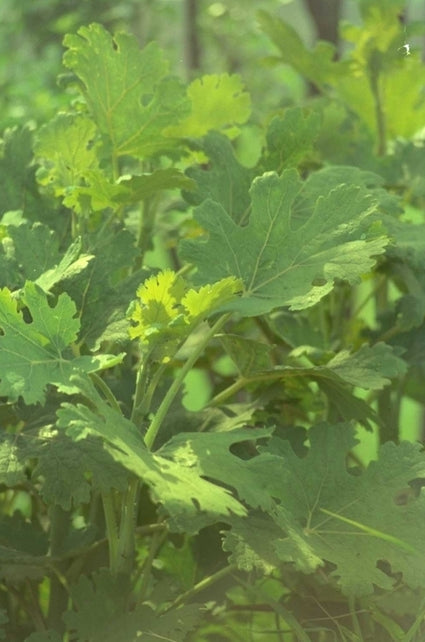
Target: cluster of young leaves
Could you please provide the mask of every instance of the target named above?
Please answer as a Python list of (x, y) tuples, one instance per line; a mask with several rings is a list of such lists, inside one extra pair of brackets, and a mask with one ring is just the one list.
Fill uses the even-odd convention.
[(198, 289), (188, 288), (183, 278), (171, 270), (165, 270), (145, 281), (137, 290), (137, 300), (133, 305), (129, 313), (129, 317), (133, 324), (130, 328), (129, 333), (132, 338), (137, 338), (149, 349), (156, 347), (156, 358), (163, 359), (169, 359), (175, 352), (176, 347), (194, 330), (196, 326), (219, 308), (223, 307), (229, 300), (234, 299), (240, 288), (240, 283), (233, 275), (217, 281), (211, 285), (206, 285)]
[[(232, 137), (238, 131), (236, 125), (245, 122), (250, 113), (250, 100), (238, 77), (226, 74), (206, 76), (196, 80), (187, 89), (178, 78), (169, 75), (169, 65), (158, 45), (152, 42), (140, 51), (136, 38), (125, 33), (109, 34), (100, 24), (93, 24), (65, 37), (64, 65), (73, 73), (68, 83), (76, 85), (84, 102), (75, 113), (60, 114), (38, 132), (35, 153), (41, 164), (38, 175), (41, 184), (50, 188), (56, 196), (62, 197), (65, 205), (81, 215), (107, 208), (120, 211), (124, 205), (141, 201), (165, 189), (190, 188), (193, 184), (179, 169), (158, 165), (147, 171), (158, 156), (179, 157), (184, 153), (181, 141), (184, 137), (200, 137), (212, 129), (222, 130)], [(119, 165), (120, 159), (132, 159), (127, 171), (121, 175)]]

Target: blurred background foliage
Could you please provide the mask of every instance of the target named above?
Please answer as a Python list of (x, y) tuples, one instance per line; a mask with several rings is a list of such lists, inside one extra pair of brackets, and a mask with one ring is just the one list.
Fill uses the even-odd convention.
[[(51, 117), (66, 99), (62, 92), (55, 90), (58, 76), (62, 70), (63, 38), (66, 33), (76, 32), (81, 25), (98, 22), (111, 31), (124, 30), (132, 32), (143, 46), (154, 39), (165, 49), (172, 66), (171, 71), (188, 80), (200, 73), (240, 73), (253, 99), (254, 110), (253, 123), (272, 109), (299, 102), (309, 89), (301, 78), (292, 68), (272, 65), (271, 56), (275, 53), (267, 35), (260, 30), (257, 18), (258, 8), (281, 18), (294, 27), (307, 45), (312, 45), (317, 38), (331, 40), (339, 47), (338, 22), (347, 20), (351, 23), (358, 24), (366, 0), (262, 0), (261, 4), (254, 0), (119, 0), (39, 0), (35, 3), (30, 0), (2, 0), (0, 6), (0, 129), (26, 120), (40, 123)], [(403, 20), (425, 19), (425, 7), (422, 0), (411, 0), (406, 3)], [(398, 6), (405, 3), (394, 0)]]
[(109, 30), (127, 29), (137, 36), (141, 46), (152, 40), (157, 40), (166, 51), (172, 65), (172, 72), (188, 80), (199, 72), (205, 73), (236, 72), (241, 74), (252, 96), (256, 115), (267, 112), (268, 108), (299, 100), (305, 90), (304, 84), (293, 70), (268, 68), (266, 73), (260, 70), (273, 50), (268, 37), (259, 30), (256, 13), (259, 8), (281, 17), (293, 25), (308, 44), (318, 36), (335, 38), (338, 18), (348, 16), (355, 21), (358, 10), (358, 0), (262, 0), (261, 4), (254, 0), (119, 0), (39, 0), (35, 3), (30, 0), (3, 0), (0, 4), (0, 129), (28, 119), (40, 123), (53, 115), (66, 97), (55, 89), (58, 76), (61, 72), (62, 42), (64, 35), (94, 21), (101, 23)]

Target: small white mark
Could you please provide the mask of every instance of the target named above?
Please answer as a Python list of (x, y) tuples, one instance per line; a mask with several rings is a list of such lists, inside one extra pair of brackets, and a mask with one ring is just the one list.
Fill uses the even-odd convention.
[(401, 46), (398, 50), (399, 51), (403, 50), (404, 54), (407, 56), (411, 54), (410, 48), (410, 44), (406, 43), (405, 44)]

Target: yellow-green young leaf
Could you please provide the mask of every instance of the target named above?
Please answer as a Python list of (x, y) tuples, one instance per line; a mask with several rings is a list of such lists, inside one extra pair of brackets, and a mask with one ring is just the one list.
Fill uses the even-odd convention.
[(178, 123), (188, 113), (190, 106), (183, 86), (178, 79), (168, 77), (168, 65), (156, 43), (149, 44), (140, 51), (136, 38), (122, 32), (112, 36), (100, 24), (93, 24), (88, 27), (82, 27), (77, 34), (66, 35), (64, 42), (68, 49), (64, 57), (64, 64), (76, 74), (81, 83), (81, 89), (94, 120), (100, 131), (108, 137), (115, 156), (131, 155), (143, 158), (167, 150), (173, 146), (173, 142), (163, 135), (165, 128)]
[(227, 277), (216, 283), (202, 287), (198, 290), (188, 288), (183, 278), (168, 269), (146, 280), (137, 290), (138, 300), (132, 304), (128, 317), (135, 325), (129, 328), (130, 336), (152, 345), (159, 342), (163, 345), (165, 352), (162, 356), (166, 356), (167, 350), (165, 346), (166, 342), (180, 339), (186, 337), (197, 322), (207, 318), (212, 312), (233, 299), (241, 288), (241, 284), (239, 280), (233, 277)]
[(235, 294), (242, 289), (242, 282), (234, 277), (229, 277), (210, 285), (205, 285), (198, 290), (190, 289), (183, 298), (182, 303), (185, 309), (188, 320), (195, 320), (201, 317), (204, 318), (210, 314), (213, 310), (234, 298)]
[(129, 332), (132, 338), (139, 337), (143, 340), (147, 340), (149, 336), (165, 330), (174, 321), (181, 315), (178, 305), (184, 293), (184, 280), (171, 270), (166, 270), (156, 275), (149, 278), (137, 289), (137, 295), (140, 301), (136, 303), (130, 315), (130, 319), (138, 324), (130, 328)]
[(35, 153), (41, 164), (37, 174), (38, 179), (41, 184), (52, 188), (56, 196), (66, 197), (70, 192), (81, 184), (88, 171), (98, 167), (98, 163), (95, 146), (92, 144), (96, 136), (96, 128), (94, 122), (82, 115), (66, 114), (60, 113), (51, 121), (40, 129), (36, 137), (34, 149)]
[(222, 75), (213, 74), (204, 76), (193, 81), (186, 92), (192, 103), (192, 110), (190, 115), (181, 123), (177, 126), (169, 129), (168, 133), (178, 136), (193, 137), (201, 137), (211, 130), (221, 130), (232, 138), (239, 132), (235, 125), (245, 123), (249, 117), (251, 110), (250, 96), (245, 90), (239, 75), (220, 74)]

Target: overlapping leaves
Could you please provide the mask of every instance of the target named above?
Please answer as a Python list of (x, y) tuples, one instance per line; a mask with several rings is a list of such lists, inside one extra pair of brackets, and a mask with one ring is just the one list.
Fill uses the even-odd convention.
[(82, 27), (77, 34), (65, 37), (65, 45), (68, 49), (64, 57), (64, 64), (76, 74), (94, 121), (101, 132), (107, 136), (116, 156), (128, 155), (145, 158), (170, 148), (172, 142), (163, 135), (166, 128), (178, 121), (189, 112), (189, 105), (183, 86), (177, 78), (168, 77), (168, 64), (156, 43), (150, 43), (141, 52), (136, 39), (125, 33), (116, 34), (114, 38), (100, 25), (94, 24), (88, 27)]
[(343, 184), (317, 199), (308, 217), (299, 224), (292, 216), (294, 204), (303, 187), (296, 170), (285, 170), (281, 177), (271, 172), (255, 179), (250, 190), (252, 207), (248, 224), (243, 227), (236, 224), (220, 204), (207, 200), (196, 209), (195, 218), (208, 234), (207, 240), (186, 240), (182, 242), (182, 257), (196, 264), (198, 283), (210, 283), (231, 275), (240, 278), (244, 285), (242, 297), (232, 303), (231, 308), (249, 316), (268, 312), (277, 307), (287, 306), (295, 310), (312, 306), (330, 292), (336, 279), (355, 284), (363, 274), (372, 268), (375, 262), (373, 257), (382, 253), (387, 242), (386, 238), (369, 233), (367, 219), (375, 209), (375, 203), (362, 187)]
[[(199, 472), (222, 483), (231, 485), (242, 499), (255, 509), (246, 520), (232, 519), (233, 529), (225, 538), (225, 549), (231, 551), (235, 562), (243, 569), (249, 570), (256, 566), (270, 571), (282, 562), (291, 562), (302, 572), (311, 573), (328, 563), (334, 565), (333, 576), (346, 594), (360, 596), (371, 594), (374, 585), (390, 590), (394, 583), (393, 573), (402, 573), (404, 581), (413, 588), (425, 585), (425, 566), (421, 550), (422, 533), (425, 527), (424, 512), (424, 493), (415, 493), (412, 481), (425, 478), (425, 458), (420, 446), (405, 442), (397, 446), (390, 442), (380, 449), (379, 459), (362, 472), (347, 468), (347, 455), (355, 444), (352, 427), (348, 424), (329, 425), (323, 424), (308, 431), (309, 449), (304, 457), (297, 456), (287, 440), (273, 438), (268, 445), (260, 448), (260, 454), (248, 460), (234, 459), (228, 450), (233, 440), (232, 433), (205, 435), (200, 434), (175, 436), (160, 452), (172, 453), (182, 466), (196, 467)], [(381, 564), (382, 560), (390, 565), (390, 573)]]
[(131, 337), (140, 339), (142, 343), (152, 346), (160, 344), (161, 351), (166, 355), (167, 345), (187, 337), (196, 324), (207, 317), (216, 309), (234, 298), (240, 287), (239, 281), (231, 276), (223, 279), (213, 284), (204, 286), (198, 289), (189, 288), (183, 278), (171, 270), (166, 270), (149, 278), (137, 289), (138, 300), (133, 304), (128, 316), (133, 323), (129, 331)]
[[(217, 520), (228, 521), (230, 514), (245, 515), (245, 509), (228, 491), (203, 479), (194, 467), (182, 467), (178, 461), (148, 451), (137, 427), (113, 408), (104, 402), (88, 379), (78, 376), (71, 381), (85, 396), (91, 405), (64, 403), (58, 413), (58, 424), (73, 439), (77, 441), (94, 435), (102, 438), (110, 455), (127, 470), (141, 478), (151, 489), (154, 497), (163, 507), (169, 517), (170, 526), (173, 530), (194, 533), (204, 526)], [(240, 441), (245, 435), (239, 434)]]
[(55, 306), (50, 308), (46, 295), (33, 283), (27, 282), (23, 290), (21, 301), (25, 306), (32, 321), (28, 322), (11, 292), (5, 287), (0, 292), (0, 326), (2, 333), (0, 337), (0, 394), (8, 397), (10, 401), (16, 401), (20, 396), (27, 405), (44, 401), (46, 388), (49, 384), (57, 386), (61, 390), (68, 393), (77, 392), (76, 387), (70, 383), (71, 376), (77, 372), (91, 372), (112, 366), (121, 361), (122, 356), (114, 356), (105, 354), (97, 356), (73, 356), (69, 347), (76, 339), (79, 327), (79, 321), (76, 317), (76, 307), (72, 300), (64, 293), (60, 295)]

